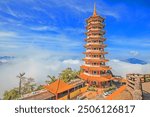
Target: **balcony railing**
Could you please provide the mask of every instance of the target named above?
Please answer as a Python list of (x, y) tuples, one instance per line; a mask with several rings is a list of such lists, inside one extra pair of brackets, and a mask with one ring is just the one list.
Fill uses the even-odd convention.
[(103, 30), (94, 30), (84, 33), (88, 36), (92, 36), (90, 35), (95, 36), (101, 36), (105, 34), (107, 32)]
[(92, 75), (88, 75), (84, 73), (81, 73), (80, 76), (82, 78), (85, 80), (96, 81), (104, 82), (109, 80), (113, 77), (111, 75), (105, 76), (106, 77), (102, 76)]
[(87, 24), (88, 25), (105, 25), (105, 24), (99, 21), (95, 22), (93, 21)]
[(82, 65), (81, 67), (82, 69), (93, 70), (109, 70), (112, 69), (108, 66), (96, 66), (86, 65)]
[(97, 47), (104, 47), (104, 48), (108, 46), (104, 44), (85, 44), (84, 46), (85, 48), (90, 47), (94, 47), (92, 48)]
[(108, 52), (103, 51), (99, 51), (98, 50), (94, 51), (88, 51), (82, 53), (84, 54), (108, 54)]
[(95, 21), (99, 21), (104, 22), (104, 18), (100, 16), (96, 17), (91, 17), (86, 20), (87, 24), (88, 23)]
[(87, 57), (82, 59), (83, 61), (92, 62), (108, 62), (110, 60), (106, 59), (102, 58), (104, 59), (100, 58), (102, 59), (98, 58)]

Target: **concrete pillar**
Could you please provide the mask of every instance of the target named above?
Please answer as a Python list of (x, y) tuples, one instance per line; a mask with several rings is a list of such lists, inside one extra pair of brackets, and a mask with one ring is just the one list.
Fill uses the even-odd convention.
[(99, 88), (102, 88), (102, 85), (100, 81), (99, 84)]
[(56, 94), (56, 100), (58, 100), (58, 94)]
[(70, 99), (70, 93), (68, 89), (68, 95), (67, 93), (68, 97), (66, 98)]

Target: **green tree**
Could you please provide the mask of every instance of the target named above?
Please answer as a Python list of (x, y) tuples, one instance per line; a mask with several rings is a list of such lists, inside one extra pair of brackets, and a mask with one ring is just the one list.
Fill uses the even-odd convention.
[(21, 94), (24, 94), (29, 93), (34, 91), (35, 89), (36, 84), (34, 83), (34, 79), (32, 78), (26, 78), (23, 83), (22, 91), (23, 93)]
[(37, 91), (45, 88), (41, 85), (40, 85), (38, 86), (37, 87), (35, 91)]
[(22, 87), (22, 83), (24, 79), (25, 81), (25, 76), (24, 78), (25, 73), (18, 73), (20, 74), (16, 76), (19, 78), (19, 94), (23, 93), (22, 92), (22, 89), (21, 91)]
[(20, 97), (19, 90), (18, 88), (14, 88), (8, 91), (5, 91), (4, 96), (3, 94), (3, 99), (6, 100), (14, 100), (19, 98)]
[(66, 68), (66, 69), (62, 71), (59, 75), (59, 78), (65, 82), (68, 82), (72, 80), (77, 78), (77, 76), (79, 73), (79, 71), (72, 70), (71, 68)]
[(16, 76), (19, 78), (19, 93), (20, 95), (29, 93), (35, 90), (36, 84), (34, 83), (34, 79), (30, 77), (28, 78), (29, 77), (25, 77), (25, 73), (18, 73), (20, 74)]
[(48, 77), (48, 80), (44, 81), (48, 84), (49, 84), (56, 81), (57, 80), (55, 76), (51, 76), (50, 75), (46, 76)]

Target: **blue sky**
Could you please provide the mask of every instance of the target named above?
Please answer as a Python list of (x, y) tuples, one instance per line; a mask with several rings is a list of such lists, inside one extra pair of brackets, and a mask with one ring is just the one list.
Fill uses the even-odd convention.
[(62, 54), (71, 58), (76, 58), (80, 59), (83, 57), (82, 53), (84, 50), (83, 46), (84, 42), (85, 35), (84, 34), (86, 25), (85, 21), (88, 17), (92, 15), (94, 2), (96, 3), (97, 11), (98, 14), (106, 18), (105, 22), (106, 26), (105, 28), (106, 32), (105, 36), (107, 39), (106, 43), (108, 46), (105, 50), (109, 52), (108, 58), (111, 59), (117, 58), (118, 59), (124, 59), (132, 57), (136, 57), (150, 62), (150, 12), (150, 0), (0, 0), (0, 56), (8, 55), (15, 56), (20, 56), (24, 53), (28, 54), (25, 49), (33, 49), (38, 51), (38, 49), (58, 55)]

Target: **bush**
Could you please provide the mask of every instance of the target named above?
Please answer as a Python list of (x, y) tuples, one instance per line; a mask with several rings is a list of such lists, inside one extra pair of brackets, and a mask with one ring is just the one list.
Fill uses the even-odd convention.
[(88, 90), (91, 91), (97, 91), (95, 86), (92, 86), (88, 87)]

